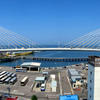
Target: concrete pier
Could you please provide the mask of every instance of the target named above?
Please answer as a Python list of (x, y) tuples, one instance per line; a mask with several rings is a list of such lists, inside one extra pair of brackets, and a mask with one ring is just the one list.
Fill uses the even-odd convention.
[(39, 61), (49, 61), (62, 62), (77, 62), (84, 61), (88, 61), (88, 58), (58, 58), (44, 57), (23, 57), (23, 59), (29, 59)]

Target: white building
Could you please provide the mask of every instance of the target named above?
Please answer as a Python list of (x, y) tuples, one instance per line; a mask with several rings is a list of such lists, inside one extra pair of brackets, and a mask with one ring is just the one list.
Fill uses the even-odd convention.
[(54, 80), (52, 80), (51, 85), (52, 92), (56, 92), (57, 84), (58, 83)]
[(90, 56), (89, 58), (88, 71), (88, 100), (100, 100), (100, 57), (94, 56)]
[(40, 67), (41, 63), (35, 62), (25, 62), (19, 66), (23, 67), (21, 68), (25, 68), (30, 71), (39, 71), (40, 69)]

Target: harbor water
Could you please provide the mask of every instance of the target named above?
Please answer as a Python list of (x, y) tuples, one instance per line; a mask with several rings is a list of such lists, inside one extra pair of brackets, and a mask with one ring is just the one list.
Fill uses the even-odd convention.
[[(36, 57), (48, 57), (63, 58), (82, 58), (80, 57), (85, 58), (89, 56), (95, 56), (93, 55), (98, 56), (100, 56), (100, 52), (96, 52), (82, 51), (43, 51), (39, 52), (36, 52), (33, 54), (27, 56)], [(80, 61), (74, 62), (63, 62), (49, 61), (38, 61), (23, 59), (19, 59), (11, 62), (6, 62), (0, 63), (0, 66), (8, 66), (13, 67), (19, 65), (20, 65), (24, 62), (40, 62), (41, 63), (41, 67), (64, 67), (70, 65), (82, 63), (88, 63), (86, 62), (81, 62), (83, 61), (79, 62)]]

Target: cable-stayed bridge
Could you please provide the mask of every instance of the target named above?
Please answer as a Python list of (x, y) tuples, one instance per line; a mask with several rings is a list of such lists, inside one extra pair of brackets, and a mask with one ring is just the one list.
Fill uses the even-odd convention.
[(82, 51), (100, 51), (100, 29), (96, 30), (78, 38), (68, 43), (62, 48), (40, 48), (36, 47), (34, 42), (29, 39), (26, 38), (21, 35), (14, 32), (12, 32), (8, 30), (1, 27), (0, 28), (0, 51), (4, 52), (9, 51), (52, 51), (57, 50), (55, 51), (60, 50), (58, 51), (67, 50), (72, 50), (76, 51), (74, 50), (79, 51), (77, 50)]
[(21, 35), (14, 32), (8, 30), (2, 27), (0, 27), (0, 49), (8, 49), (21, 48), (31, 48), (35, 47), (35, 46), (34, 42), (26, 38)]
[(0, 49), (1, 52), (5, 52), (10, 51), (8, 52), (15, 51), (96, 51), (100, 52), (100, 49), (88, 48), (16, 48), (14, 49)]
[(66, 47), (75, 48), (89, 48), (96, 49), (100, 49), (100, 29), (97, 29), (97, 30), (90, 32), (89, 33), (78, 38), (66, 44)]

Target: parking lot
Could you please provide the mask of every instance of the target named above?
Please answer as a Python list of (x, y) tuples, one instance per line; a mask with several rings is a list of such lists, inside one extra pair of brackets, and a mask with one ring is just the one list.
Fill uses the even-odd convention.
[[(0, 84), (0, 93), (8, 93), (8, 86), (10, 89), (10, 94), (14, 96), (20, 96), (20, 98), (22, 97), (26, 97), (27, 99), (28, 100), (28, 98), (32, 98), (30, 97), (34, 94), (41, 98), (52, 98), (52, 97), (57, 99), (59, 96), (59, 84), (57, 87), (57, 92), (53, 93), (51, 92), (50, 83), (51, 82), (49, 77), (46, 83), (46, 90), (41, 92), (40, 87), (38, 88), (36, 88), (37, 83), (35, 81), (36, 77), (39, 76), (37, 77), (43, 76), (41, 72), (25, 72), (27, 73), (23, 72), (16, 72), (15, 69), (7, 67), (3, 68), (5, 67), (0, 67), (0, 71), (4, 71), (16, 73), (17, 75), (17, 82), (14, 84), (13, 85), (9, 84)], [(21, 86), (20, 81), (26, 76), (28, 76), (29, 79), (26, 85), (25, 86)], [(58, 79), (58, 74), (56, 73), (59, 73), (54, 71), (48, 73), (50, 74), (54, 74), (56, 75), (56, 79)]]
[[(81, 94), (82, 92), (85, 93), (84, 96), (86, 97), (86, 93), (85, 92), (86, 90), (86, 89), (81, 91), (77, 91), (73, 90), (71, 84), (70, 85), (70, 80), (68, 76), (67, 69), (68, 71), (68, 68), (64, 68), (60, 69), (61, 68), (55, 69), (43, 69), (44, 72), (48, 72), (49, 74), (49, 76), (47, 80), (46, 81), (46, 87), (45, 91), (41, 91), (41, 86), (42, 85), (38, 86), (38, 82), (35, 81), (36, 77), (43, 77), (43, 76), (42, 72), (16, 72), (15, 69), (7, 67), (0, 67), (0, 71), (4, 71), (16, 73), (17, 75), (17, 81), (14, 85), (6, 84), (0, 84), (0, 93), (8, 93), (8, 87), (10, 87), (10, 94), (13, 96), (18, 96), (19, 98), (19, 100), (29, 100), (33, 94), (37, 96), (39, 100), (48, 100), (49, 97), (49, 100), (59, 100), (59, 96), (62, 95), (77, 94), (81, 97)], [(51, 85), (51, 80), (50, 75), (55, 75), (55, 79), (57, 83), (57, 85), (56, 92), (52, 92)], [(25, 86), (21, 86), (20, 81), (26, 76), (28, 76), (29, 79), (26, 85)], [(81, 70), (81, 66), (79, 69), (78, 67), (80, 66), (74, 66), (76, 67), (72, 67), (72, 68), (76, 68), (78, 70), (82, 71), (83, 75), (84, 74), (86, 73), (85, 69), (84, 71)], [(71, 68), (71, 65), (70, 67)]]

